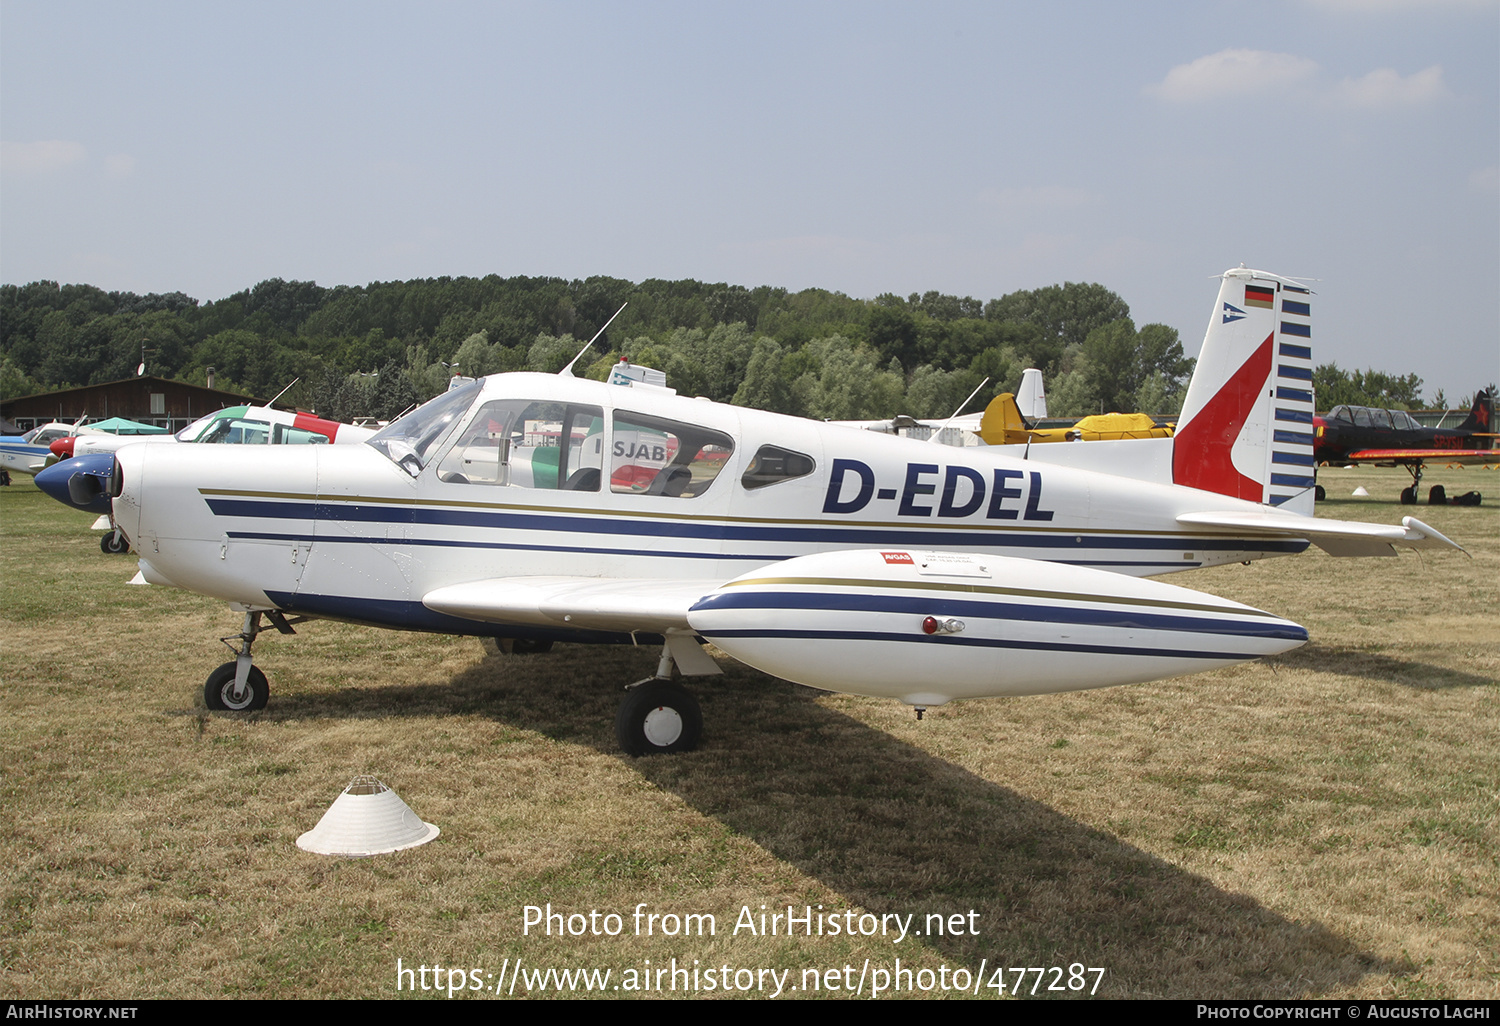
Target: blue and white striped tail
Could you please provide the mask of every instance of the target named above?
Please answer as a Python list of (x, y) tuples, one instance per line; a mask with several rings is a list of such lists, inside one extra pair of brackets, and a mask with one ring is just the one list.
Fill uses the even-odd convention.
[(1313, 508), (1313, 409), (1310, 291), (1295, 281), (1244, 267), (1225, 272), (1173, 443), (1173, 482), (1179, 484), (1311, 515)]
[(1313, 416), (1314, 412), (1313, 371), (1310, 331), (1310, 290), (1282, 280), (1277, 298), (1278, 309), (1274, 382), (1274, 412), (1265, 503), (1285, 507), (1290, 511), (1310, 516), (1314, 513)]

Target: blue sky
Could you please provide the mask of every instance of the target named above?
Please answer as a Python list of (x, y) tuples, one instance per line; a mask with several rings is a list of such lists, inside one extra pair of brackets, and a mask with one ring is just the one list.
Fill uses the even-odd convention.
[(1196, 353), (1220, 270), (1240, 263), (1315, 280), (1315, 360), (1417, 375), (1454, 398), (1500, 376), (1500, 6), (1497, 0), (1271, 0), (1261, 3), (496, 3), (110, 4), (4, 0), (0, 23), (0, 282), (46, 279), (217, 299), (274, 275), (330, 285), (445, 275), (612, 275), (831, 288), (859, 297), (932, 290), (984, 299), (1065, 280), (1101, 282), (1128, 300), (1138, 323), (1171, 323)]

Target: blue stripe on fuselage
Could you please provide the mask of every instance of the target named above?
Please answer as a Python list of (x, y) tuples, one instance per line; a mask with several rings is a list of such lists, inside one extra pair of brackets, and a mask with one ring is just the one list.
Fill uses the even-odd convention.
[[(208, 505), (216, 515), (271, 520), (307, 520), (484, 528), (514, 531), (523, 530), (634, 537), (698, 539), (717, 541), (835, 544), (959, 549), (1036, 548), (1067, 550), (1179, 550), (1189, 545), (1194, 551), (1243, 551), (1297, 553), (1308, 547), (1306, 542), (1280, 539), (1253, 540), (1200, 538), (1188, 536), (1142, 537), (1083, 534), (963, 531), (959, 526), (934, 525), (926, 531), (880, 525), (792, 526), (620, 519), (583, 512), (576, 516), (510, 511), (459, 510), (429, 507), (392, 507), (379, 504), (308, 502), (208, 497)], [(452, 544), (456, 542), (405, 538), (401, 544)], [(345, 540), (322, 536), (297, 535), (297, 539), (317, 542)], [(374, 538), (362, 540), (391, 544), (390, 539)], [(1160, 565), (1182, 566), (1184, 561), (1175, 560)], [(737, 558), (735, 554), (719, 554), (719, 558)], [(777, 558), (762, 554), (744, 558)]]

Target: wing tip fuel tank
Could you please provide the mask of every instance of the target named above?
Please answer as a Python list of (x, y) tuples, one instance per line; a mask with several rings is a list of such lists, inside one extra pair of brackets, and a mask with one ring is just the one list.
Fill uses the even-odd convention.
[(800, 557), (738, 577), (695, 603), (687, 615), (694, 629), (735, 658), (776, 676), (822, 689), (932, 706), (954, 699), (1053, 693), (1143, 682), (1225, 666), (1290, 650), (1306, 642), (1307, 630), (1292, 622), (1235, 602), (1172, 585), (1085, 568), (1004, 557), (914, 550), (849, 550)]

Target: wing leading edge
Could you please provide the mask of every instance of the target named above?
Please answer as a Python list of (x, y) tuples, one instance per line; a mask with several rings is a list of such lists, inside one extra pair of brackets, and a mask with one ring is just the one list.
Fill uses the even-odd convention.
[(1399, 464), (1422, 463), (1426, 462), (1465, 465), (1480, 465), (1500, 461), (1500, 450), (1462, 449), (1367, 449), (1352, 452), (1331, 462), (1337, 463), (1388, 462)]
[(662, 633), (691, 630), (687, 614), (692, 605), (717, 588), (723, 582), (704, 580), (669, 580), (557, 577), (513, 577), (475, 581), (437, 589), (423, 597), (423, 604), (436, 612), (487, 622), (610, 631)]

